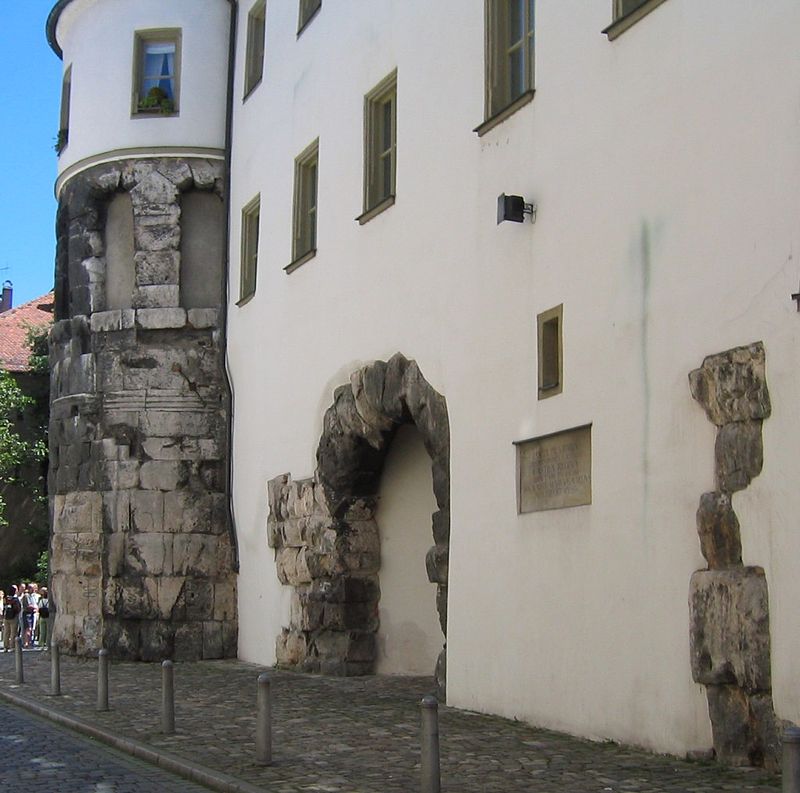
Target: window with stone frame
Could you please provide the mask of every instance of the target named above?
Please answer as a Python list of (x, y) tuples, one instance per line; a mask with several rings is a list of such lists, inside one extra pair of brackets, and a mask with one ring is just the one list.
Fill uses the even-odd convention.
[(240, 288), (239, 305), (247, 301), (255, 295), (256, 287), (259, 238), (260, 212), (260, 195), (249, 202), (242, 210), (241, 223), (241, 251), (240, 274)]
[(181, 32), (178, 28), (153, 30), (137, 31), (135, 35), (135, 65), (133, 99), (133, 115), (172, 115), (177, 113), (179, 109), (180, 77), (180, 56)]
[(532, 96), (534, 85), (534, 58), (535, 22), (534, 10), (535, 0), (486, 0), (485, 118), (489, 120), (507, 111), (512, 112)]
[(320, 9), (322, 4), (322, 0), (299, 0), (299, 10), (298, 31), (298, 35), (301, 33)]
[(304, 150), (295, 160), (294, 204), (293, 209), (293, 243), (291, 268), (298, 266), (315, 255), (317, 246), (317, 215), (319, 140), (317, 139)]
[(248, 16), (247, 29), (247, 45), (245, 63), (245, 75), (244, 96), (247, 97), (262, 80), (263, 75), (265, 44), (266, 0), (261, 0), (255, 3)]
[(364, 223), (380, 211), (394, 203), (396, 184), (397, 128), (397, 72), (395, 71), (382, 80), (365, 98), (364, 187), (364, 213), (359, 218), (359, 222)]

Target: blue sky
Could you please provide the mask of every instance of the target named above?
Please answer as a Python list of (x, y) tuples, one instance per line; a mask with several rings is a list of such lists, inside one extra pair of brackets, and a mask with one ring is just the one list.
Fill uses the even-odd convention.
[(55, 242), (54, 229), (56, 204), (53, 193), (57, 162), (53, 146), (58, 127), (62, 63), (48, 45), (45, 36), (45, 21), (56, 0), (1, 0), (0, 21), (4, 32), (0, 54), (0, 67), (4, 76), (0, 89), (2, 120), (0, 127), (0, 173), (2, 177), (2, 210), (0, 214), (0, 281), (11, 280), (14, 286), (13, 303), (18, 305), (48, 292), (53, 284)]

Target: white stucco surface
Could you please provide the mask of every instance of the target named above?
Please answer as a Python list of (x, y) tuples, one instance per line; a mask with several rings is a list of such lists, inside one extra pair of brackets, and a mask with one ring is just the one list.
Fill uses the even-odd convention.
[[(773, 693), (778, 717), (800, 722), (800, 619), (792, 605), (800, 600), (797, 465), (800, 389), (796, 363), (800, 319), (789, 295), (799, 289), (800, 61), (795, 53), (800, 7), (794, 0), (753, 3), (742, 0), (668, 0), (612, 43), (600, 31), (610, 22), (611, 0), (542, 0), (537, 6), (535, 98), (481, 138), (471, 130), (483, 120), (484, 4), (478, 0), (380, 0), (358, 15), (355, 3), (328, 2), (298, 38), (296, 2), (267, 2), (265, 78), (243, 102), (247, 7), (239, 15), (230, 224), (229, 366), (234, 391), (233, 502), (239, 546), (240, 657), (266, 665), (275, 661), (275, 638), (288, 622), (290, 590), (280, 586), (266, 538), (266, 481), (288, 471), (296, 479), (313, 476), (323, 414), (338, 387), (362, 364), (401, 352), (416, 359), (425, 377), (447, 400), (451, 435), (451, 526), (448, 637), (448, 700), (453, 705), (497, 713), (595, 738), (620, 740), (675, 753), (711, 746), (705, 692), (691, 678), (687, 597), (691, 572), (703, 567), (694, 516), (701, 493), (713, 489), (714, 429), (689, 393), (687, 376), (707, 355), (759, 340), (765, 344), (774, 415), (764, 423), (764, 470), (748, 489), (733, 497), (742, 527), (745, 563), (764, 567), (770, 591)], [(60, 172), (90, 157), (124, 149), (222, 147), (229, 5), (221, 0), (75, 0), (63, 14), (57, 34), (72, 72), (71, 140), (59, 159)], [(592, 423), (593, 503), (589, 506), (524, 515), (516, 514), (514, 441)], [(395, 68), (398, 73), (397, 203), (362, 227), (353, 219), (363, 211), (363, 97)], [(182, 27), (181, 108), (175, 118), (131, 118), (133, 31), (158, 27)], [(290, 275), (294, 158), (319, 136), (318, 255)], [(563, 303), (564, 388), (555, 398), (537, 401), (536, 315)], [(262, 195), (257, 290), (252, 300), (238, 307), (241, 207)], [(536, 224), (495, 224), (496, 197), (504, 191), (538, 203)], [(381, 514), (386, 549), (394, 542), (393, 518)], [(389, 592), (393, 555), (381, 576)], [(396, 520), (408, 516), (401, 495)]]
[[(176, 151), (185, 156), (193, 150), (220, 149), (224, 146), (230, 6), (225, 0), (209, 0), (199, 5), (196, 0), (116, 0), (109, 2), (94, 0), (74, 0), (62, 11), (55, 35), (63, 51), (64, 70), (72, 66), (69, 141), (58, 160), (58, 174), (89, 158), (106, 155), (106, 159), (131, 155), (131, 150), (156, 148), (160, 152)], [(180, 111), (174, 116), (132, 114), (132, 95), (134, 75), (134, 32), (154, 29), (181, 29)]]

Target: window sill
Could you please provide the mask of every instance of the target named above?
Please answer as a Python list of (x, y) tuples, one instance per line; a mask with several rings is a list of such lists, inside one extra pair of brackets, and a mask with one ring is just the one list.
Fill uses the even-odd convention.
[(292, 261), (290, 264), (283, 268), (287, 275), (293, 272), (301, 266), (316, 256), (317, 250), (318, 249), (314, 248), (301, 255)]
[(248, 303), (254, 298), (255, 294), (255, 290), (253, 291), (236, 302), (237, 307), (242, 307)]
[(546, 399), (562, 393), (562, 385), (559, 381), (559, 383), (552, 385), (540, 387), (538, 390), (538, 400)]
[(131, 115), (131, 119), (138, 119), (145, 118), (149, 119), (158, 118), (171, 118), (179, 116), (179, 111), (177, 110), (167, 113), (162, 112), (159, 110), (150, 111), (144, 110), (136, 110)]
[(660, 5), (665, 0), (646, 0), (642, 5), (634, 9), (624, 16), (617, 19), (601, 32), (608, 36), (609, 41), (613, 40), (630, 28)]
[(473, 131), (480, 137), (503, 122), (512, 115), (524, 106), (531, 102), (535, 93), (535, 89), (530, 89), (522, 94), (510, 104), (505, 107), (476, 127)]
[(243, 95), (242, 102), (246, 101), (260, 85), (264, 77), (261, 77), (251, 86), (247, 89)]
[(359, 225), (363, 225), (395, 204), (395, 195), (390, 195), (374, 206), (355, 218)]

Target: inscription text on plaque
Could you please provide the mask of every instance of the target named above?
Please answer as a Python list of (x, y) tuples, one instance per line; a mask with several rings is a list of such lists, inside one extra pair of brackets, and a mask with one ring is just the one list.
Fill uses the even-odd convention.
[(587, 425), (515, 443), (517, 451), (517, 477), (518, 513), (525, 513), (592, 504), (591, 480), (591, 425)]

